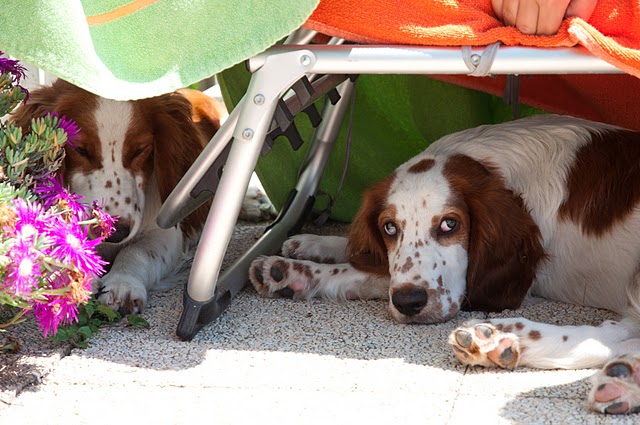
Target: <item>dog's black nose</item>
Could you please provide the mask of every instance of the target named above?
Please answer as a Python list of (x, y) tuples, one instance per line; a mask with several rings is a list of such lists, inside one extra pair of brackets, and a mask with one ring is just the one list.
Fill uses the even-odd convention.
[(125, 223), (117, 223), (115, 226), (115, 232), (110, 235), (104, 242), (116, 243), (120, 242), (129, 236), (130, 232), (130, 226)]
[(392, 302), (395, 308), (402, 314), (406, 316), (412, 316), (419, 313), (428, 301), (428, 296), (425, 290), (414, 286), (400, 288), (392, 293)]

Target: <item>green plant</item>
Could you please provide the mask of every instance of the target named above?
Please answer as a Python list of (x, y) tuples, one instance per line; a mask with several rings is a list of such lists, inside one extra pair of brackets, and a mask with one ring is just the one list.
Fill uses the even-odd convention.
[[(104, 305), (94, 298), (92, 298), (85, 304), (80, 306), (78, 313), (78, 321), (69, 325), (59, 327), (57, 333), (49, 338), (56, 342), (70, 342), (74, 347), (83, 348), (87, 348), (89, 339), (97, 333), (101, 327), (114, 324), (121, 321), (122, 317), (119, 313)], [(149, 328), (149, 323), (139, 315), (131, 314), (125, 316), (128, 326), (137, 327)]]

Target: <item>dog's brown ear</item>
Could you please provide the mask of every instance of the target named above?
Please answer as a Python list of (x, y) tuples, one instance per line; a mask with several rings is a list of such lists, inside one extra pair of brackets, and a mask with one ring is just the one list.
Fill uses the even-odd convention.
[[(217, 130), (220, 125), (208, 124), (209, 132), (202, 129), (194, 122), (192, 105), (187, 98), (180, 93), (174, 92), (164, 95), (139, 101), (150, 114), (154, 129), (154, 150), (153, 167), (161, 199), (163, 203), (197, 158), (205, 145)], [(202, 225), (205, 221), (207, 212), (206, 208), (199, 208), (183, 221), (183, 229), (189, 232)]]
[(361, 206), (350, 227), (347, 245), (347, 252), (350, 264), (362, 271), (379, 275), (389, 275), (389, 266), (386, 246), (379, 228), (378, 221), (379, 216), (386, 207), (386, 202), (390, 186), (395, 178), (395, 173), (388, 177), (373, 186), (364, 193)]
[[(32, 118), (38, 118), (52, 112), (56, 112), (56, 88), (52, 85), (39, 88), (30, 92), (29, 98), (10, 115), (10, 122), (13, 124), (22, 128), (23, 132), (28, 131)], [(61, 86), (69, 83), (58, 83), (63, 80), (57, 80), (54, 85)]]
[(469, 210), (471, 225), (469, 241), (469, 256), (467, 278), (467, 302), (463, 307), (468, 310), (501, 311), (505, 309), (514, 309), (520, 306), (533, 281), (538, 266), (545, 256), (544, 249), (541, 242), (541, 232), (528, 211), (521, 197), (505, 187), (503, 180), (495, 170), (464, 155), (456, 155), (448, 160), (444, 168), (444, 174), (451, 184), (454, 191), (462, 194)]

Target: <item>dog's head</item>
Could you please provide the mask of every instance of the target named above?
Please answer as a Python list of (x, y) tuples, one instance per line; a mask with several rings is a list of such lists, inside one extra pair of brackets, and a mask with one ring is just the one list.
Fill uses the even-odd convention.
[(219, 126), (220, 115), (216, 107), (206, 119), (196, 113), (203, 109), (191, 103), (188, 96), (206, 101), (204, 95), (193, 95), (188, 91), (181, 91), (136, 101), (117, 101), (99, 97), (62, 80), (57, 80), (53, 85), (33, 91), (28, 102), (16, 111), (12, 119), (17, 125), (26, 128), (32, 118), (42, 116), (49, 112), (73, 120), (80, 129), (78, 140), (72, 146), (66, 145), (66, 155), (61, 172), (65, 183), (69, 188), (89, 201), (94, 200), (103, 201), (107, 212), (119, 218), (116, 224), (116, 232), (105, 242), (114, 244), (125, 243), (135, 237), (146, 226), (153, 226), (156, 214), (160, 206), (199, 154), (203, 147)]
[(518, 306), (529, 289), (538, 263), (544, 256), (539, 230), (524, 206), (522, 199), (506, 188), (502, 179), (492, 167), (462, 155), (440, 158), (424, 154), (399, 167), (391, 176), (374, 186), (365, 194), (362, 206), (351, 227), (348, 243), (350, 262), (358, 269), (390, 277), (389, 307), (394, 318), (402, 323), (435, 323), (449, 320), (461, 309), (501, 310)]

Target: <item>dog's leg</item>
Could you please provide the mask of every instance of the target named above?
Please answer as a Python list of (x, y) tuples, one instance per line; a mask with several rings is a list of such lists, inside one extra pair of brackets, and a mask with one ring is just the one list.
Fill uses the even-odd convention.
[(292, 297), (296, 299), (308, 299), (314, 297), (321, 297), (333, 300), (344, 299), (384, 299), (388, 298), (389, 277), (371, 275), (357, 270), (347, 263), (337, 264), (322, 264), (304, 260), (297, 260), (276, 256), (256, 258), (250, 268), (250, 279), (254, 287), (261, 295), (269, 297)]
[(522, 366), (544, 369), (575, 369), (601, 367), (618, 353), (617, 349), (622, 342), (640, 336), (640, 332), (635, 324), (628, 320), (616, 321), (606, 321), (599, 326), (559, 326), (534, 322), (521, 318), (493, 319), (486, 321), (471, 321), (455, 330), (449, 337), (454, 353), (463, 363), (488, 367), (498, 367), (510, 369)]
[(292, 237), (284, 242), (282, 249), (283, 256), (288, 258), (312, 261), (318, 263), (332, 264), (347, 263), (348, 259), (346, 251), (347, 240), (345, 237), (333, 236), (323, 236), (308, 234), (300, 234)]
[(169, 229), (162, 229), (158, 228), (145, 232), (134, 241), (120, 250), (112, 264), (109, 272), (99, 279), (99, 300), (114, 309), (127, 313), (131, 312), (136, 313), (141, 312), (147, 303), (147, 292), (178, 267), (184, 258), (182, 243), (182, 233), (177, 227)]

